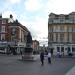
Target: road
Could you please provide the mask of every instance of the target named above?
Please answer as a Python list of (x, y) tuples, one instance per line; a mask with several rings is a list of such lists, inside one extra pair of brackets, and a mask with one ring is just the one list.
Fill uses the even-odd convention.
[(0, 75), (65, 75), (67, 71), (68, 72), (74, 65), (75, 67), (75, 58), (52, 58), (52, 64), (48, 64), (47, 59), (48, 58), (45, 58), (44, 65), (45, 66), (41, 66), (40, 60), (38, 55), (38, 57), (36, 56), (34, 56), (38, 58), (37, 59), (36, 61), (24, 61), (20, 60), (21, 58), (21, 56), (16, 55), (18, 56), (8, 55), (9, 56), (5, 55), (0, 55)]

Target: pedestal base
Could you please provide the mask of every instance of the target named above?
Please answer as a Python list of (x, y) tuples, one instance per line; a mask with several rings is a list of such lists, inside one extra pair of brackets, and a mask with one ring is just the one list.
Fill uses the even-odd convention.
[(31, 54), (31, 56), (27, 55), (23, 55), (22, 58), (22, 60), (34, 60), (34, 58)]
[(26, 47), (22, 55), (22, 60), (29, 60), (33, 61), (34, 60), (33, 49), (29, 47)]

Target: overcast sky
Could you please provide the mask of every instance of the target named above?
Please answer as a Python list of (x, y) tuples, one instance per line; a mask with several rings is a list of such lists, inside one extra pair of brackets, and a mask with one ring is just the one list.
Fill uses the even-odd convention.
[(14, 18), (14, 19), (18, 19), (20, 23), (27, 27), (30, 31), (32, 35), (33, 39), (35, 39), (39, 41), (41, 41), (42, 44), (45, 44), (43, 43), (47, 44), (48, 30), (48, 15), (52, 12), (58, 14), (69, 14), (70, 12), (74, 12), (75, 10), (75, 0), (0, 0), (0, 13), (2, 13), (3, 17), (9, 17), (10, 14), (12, 14)]

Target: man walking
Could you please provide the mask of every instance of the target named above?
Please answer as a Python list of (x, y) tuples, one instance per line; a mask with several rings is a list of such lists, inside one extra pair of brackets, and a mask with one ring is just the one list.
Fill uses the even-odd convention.
[(40, 54), (41, 65), (44, 65), (44, 53), (43, 50)]

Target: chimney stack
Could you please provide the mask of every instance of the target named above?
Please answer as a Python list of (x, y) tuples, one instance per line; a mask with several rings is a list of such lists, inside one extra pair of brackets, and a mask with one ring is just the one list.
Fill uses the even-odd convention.
[(10, 18), (13, 18), (12, 14), (10, 14)]
[(0, 14), (0, 18), (2, 18), (2, 14)]

